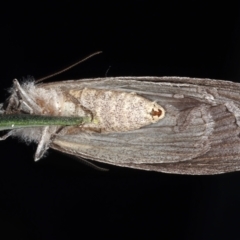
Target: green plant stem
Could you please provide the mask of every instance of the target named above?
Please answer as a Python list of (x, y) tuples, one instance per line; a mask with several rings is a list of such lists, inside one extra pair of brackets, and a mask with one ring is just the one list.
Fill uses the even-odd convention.
[(18, 128), (37, 127), (53, 125), (60, 126), (68, 126), (79, 125), (85, 123), (91, 122), (91, 118), (89, 117), (75, 117), (55, 116), (36, 115), (22, 114), (1, 114), (0, 117), (0, 130), (6, 130)]

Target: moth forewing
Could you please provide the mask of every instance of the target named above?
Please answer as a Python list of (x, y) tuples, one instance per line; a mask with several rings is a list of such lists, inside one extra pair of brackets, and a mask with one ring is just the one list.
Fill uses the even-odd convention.
[[(183, 174), (214, 174), (239, 170), (239, 128), (237, 123), (240, 98), (240, 89), (239, 84), (220, 80), (201, 79), (197, 79), (173, 77), (165, 77), (161, 78), (155, 77), (122, 77), (118, 78), (88, 79), (83, 81), (69, 82), (71, 89), (78, 85), (84, 87), (90, 87), (94, 86), (95, 89), (113, 89), (119, 91), (134, 92), (138, 95), (157, 103), (165, 110), (165, 115), (162, 120), (145, 126), (136, 130), (118, 133), (110, 133), (106, 134), (92, 133), (87, 138), (80, 134), (72, 135), (57, 136), (51, 144), (52, 148), (82, 157), (106, 163), (133, 168)], [(62, 83), (53, 83), (53, 85), (58, 84), (67, 84), (68, 82)]]
[[(31, 128), (39, 134), (32, 133), (26, 129), (14, 130), (13, 134), (37, 142), (39, 146), (37, 151), (42, 154), (37, 154), (40, 158), (48, 147), (73, 155), (88, 159), (120, 166), (148, 170), (185, 174), (214, 174), (232, 171), (238, 171), (240, 167), (239, 161), (240, 143), (239, 135), (240, 97), (240, 84), (219, 80), (172, 77), (118, 77), (116, 78), (100, 78), (39, 84), (27, 83), (21, 86), (25, 95), (16, 90), (12, 93), (10, 106), (5, 114), (11, 113), (14, 109), (21, 111), (28, 109), (27, 114), (35, 114), (39, 112), (38, 107), (42, 115), (65, 116), (86, 116), (92, 120), (79, 125), (63, 126), (52, 126), (47, 128)], [(19, 102), (24, 102), (19, 107)]]

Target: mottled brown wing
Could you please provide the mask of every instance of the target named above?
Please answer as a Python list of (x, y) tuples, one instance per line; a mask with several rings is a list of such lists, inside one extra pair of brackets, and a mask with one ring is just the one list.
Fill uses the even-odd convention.
[(142, 77), (138, 78), (130, 77), (119, 78), (87, 79), (83, 81), (68, 81), (56, 83), (45, 84), (41, 85), (45, 87), (57, 87), (67, 89), (90, 87), (92, 88), (121, 90), (131, 92), (135, 92), (140, 95), (158, 103), (165, 108), (166, 114), (165, 118), (158, 122), (137, 130), (129, 132), (104, 134), (98, 133), (82, 133), (74, 135), (57, 135), (51, 145), (54, 149), (88, 159), (120, 166), (140, 169), (183, 174), (215, 174), (233, 171), (238, 171), (240, 168), (240, 159), (239, 155), (240, 149), (239, 126), (240, 84), (218, 80), (185, 78), (171, 77)]

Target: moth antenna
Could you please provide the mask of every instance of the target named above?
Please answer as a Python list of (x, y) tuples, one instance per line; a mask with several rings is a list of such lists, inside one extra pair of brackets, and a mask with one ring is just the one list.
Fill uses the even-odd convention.
[(81, 158), (79, 160), (84, 164), (87, 166), (88, 166), (96, 170), (100, 171), (104, 171), (105, 172), (109, 171), (109, 169), (97, 166), (97, 165), (85, 159)]
[(79, 156), (68, 155), (67, 153), (68, 156), (74, 159), (75, 159), (80, 162), (87, 166), (99, 171), (105, 171), (103, 172), (109, 171), (109, 169), (97, 166), (97, 165), (93, 163), (88, 160), (85, 159)]
[(105, 74), (105, 77), (107, 77), (109, 71), (111, 67), (112, 66), (109, 66)]
[(64, 69), (57, 72), (49, 75), (45, 77), (39, 79), (34, 82), (37, 83), (53, 77), (57, 75), (62, 74), (62, 73), (67, 71), (81, 63), (93, 57), (94, 56), (95, 56), (102, 53), (102, 51), (97, 51), (99, 52), (96, 52), (75, 63), (65, 68)]

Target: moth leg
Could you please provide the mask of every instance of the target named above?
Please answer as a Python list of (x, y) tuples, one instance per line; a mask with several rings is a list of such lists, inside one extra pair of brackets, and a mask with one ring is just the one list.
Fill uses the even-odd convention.
[(5, 109), (4, 113), (9, 114), (14, 112), (18, 110), (17, 107), (19, 104), (19, 102), (16, 96), (15, 97), (16, 93), (16, 91), (14, 96), (14, 94), (9, 97), (4, 103), (3, 109)]
[(92, 111), (91, 111), (79, 103), (80, 106), (86, 114), (86, 115), (90, 115), (91, 116), (91, 120), (93, 120), (94, 117)]
[(25, 102), (21, 99), (16, 98), (16, 96), (17, 94), (13, 95), (7, 100), (7, 106), (5, 111), (3, 107), (2, 108), (3, 113), (10, 114), (15, 112), (19, 113), (20, 112), (31, 114), (33, 113), (33, 109)]
[(77, 105), (81, 107), (81, 109), (87, 114), (85, 115), (90, 115), (92, 120), (94, 118), (93, 115), (92, 111), (91, 111), (82, 105), (79, 101), (79, 100), (69, 93), (66, 93), (66, 95), (69, 99), (70, 98), (71, 101)]
[(32, 114), (33, 114), (33, 110), (27, 103), (22, 100), (20, 100), (19, 103), (19, 110), (25, 113)]
[(40, 107), (31, 99), (26, 91), (22, 88), (17, 79), (14, 79), (13, 82), (15, 89), (16, 93), (19, 94), (20, 97), (22, 101), (26, 103), (26, 105), (27, 105), (32, 109), (34, 109), (34, 112), (37, 114), (41, 114), (41, 112), (42, 112)]
[(4, 135), (1, 137), (0, 136), (0, 141), (6, 140), (6, 139), (12, 135), (13, 131), (10, 131)]
[(96, 127), (95, 128), (93, 127), (86, 127), (83, 125), (79, 126), (72, 126), (64, 127), (59, 131), (58, 131), (56, 135), (75, 135), (83, 133), (101, 133), (101, 129)]
[(34, 160), (37, 161), (42, 158), (44, 154), (47, 150), (49, 147), (49, 146), (51, 139), (52, 134), (51, 133), (49, 130), (49, 126), (45, 126), (47, 127), (44, 127), (42, 133), (41, 138), (38, 144), (36, 152), (34, 156)]

